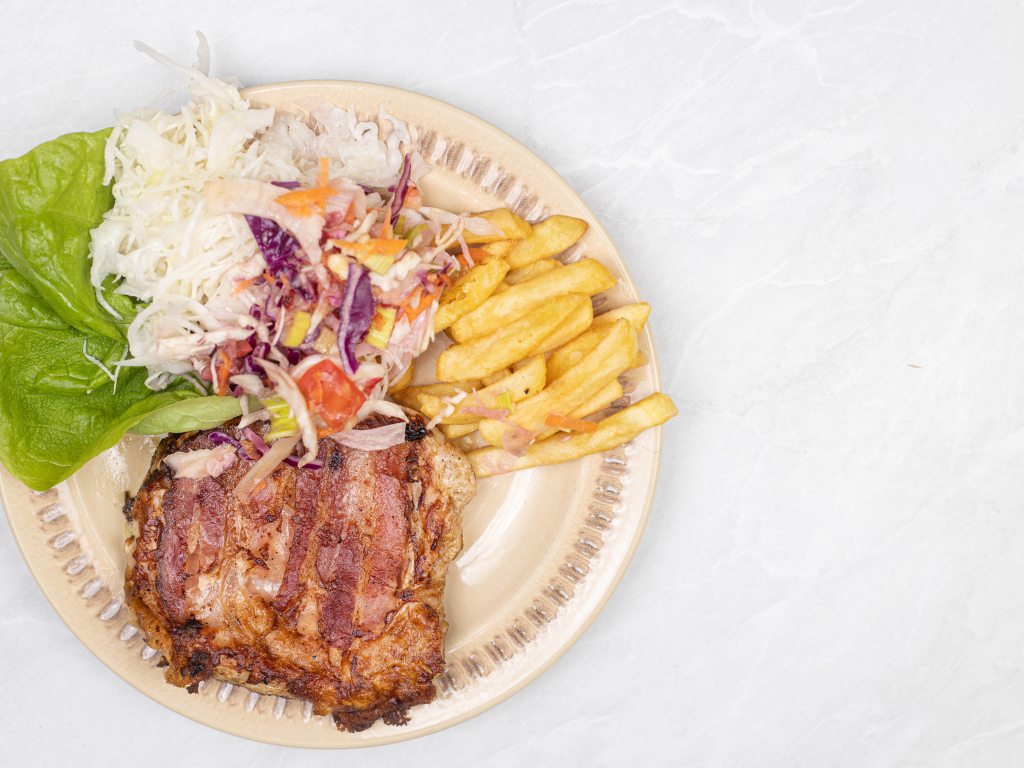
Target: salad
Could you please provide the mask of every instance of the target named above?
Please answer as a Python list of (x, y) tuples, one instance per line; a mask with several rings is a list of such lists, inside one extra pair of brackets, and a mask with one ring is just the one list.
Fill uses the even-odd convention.
[[(353, 109), (309, 99), (293, 114), (250, 105), (234, 84), (209, 75), (209, 54), (202, 35), (198, 63), (185, 67), (138, 43), (136, 47), (185, 76), (190, 101), (175, 115), (151, 107), (123, 114), (112, 131), (64, 137), (0, 166), (0, 346), (7, 381), (0, 385), (0, 459), (20, 479), (39, 490), (63, 479), (130, 429), (149, 434), (208, 428), (240, 415), (242, 429), (259, 419), (272, 421), (268, 439), (284, 438), (295, 451), (275, 458), (305, 465), (315, 462), (318, 438), (329, 434), (353, 448), (381, 448), (404, 440), (398, 429), (350, 429), (372, 413), (408, 420), (404, 408), (383, 398), (432, 340), (439, 296), (455, 272), (474, 263), (465, 235), (500, 238), (503, 230), (482, 218), (426, 207), (416, 184), (429, 169), (414, 150), (407, 125), (380, 106), (378, 122), (359, 122)], [(74, 223), (54, 218), (70, 206)], [(56, 347), (64, 360), (52, 371)]]

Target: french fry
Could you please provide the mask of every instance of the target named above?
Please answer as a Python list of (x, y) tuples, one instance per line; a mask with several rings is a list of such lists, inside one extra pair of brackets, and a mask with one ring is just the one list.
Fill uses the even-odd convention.
[(480, 380), (475, 379), (458, 381), (425, 385), (410, 386), (395, 393), (392, 397), (401, 405), (418, 410), (419, 398), (423, 395), (430, 395), (439, 397), (454, 396), (460, 391), (469, 392), (481, 386)]
[[(487, 376), (482, 377), (480, 381), (480, 388), (489, 386), (509, 376), (512, 372), (511, 368), (506, 367)], [(528, 358), (525, 360), (519, 362), (522, 363), (527, 362), (532, 358)]]
[(440, 424), (439, 428), (447, 439), (452, 440), (463, 437), (477, 430), (479, 421), (466, 424)]
[(492, 294), (493, 295), (497, 295), (507, 290), (512, 286), (507, 283), (503, 281), (504, 282), (499, 283)]
[[(620, 320), (613, 325), (610, 331), (589, 354), (558, 379), (550, 383), (539, 393), (517, 404), (516, 412), (506, 420), (536, 435), (546, 428), (544, 422), (551, 411), (563, 414), (570, 414), (628, 367), (636, 352), (636, 333), (627, 320)], [(505, 432), (514, 428), (503, 421), (484, 419), (480, 423), (479, 431), (484, 440), (494, 446), (502, 446), (502, 437)]]
[[(582, 419), (607, 407), (613, 402), (622, 396), (623, 392), (622, 387), (617, 378), (611, 380), (588, 400), (578, 407), (569, 415), (574, 418)], [(542, 440), (559, 431), (555, 428), (549, 428), (537, 435), (537, 440)]]
[(632, 369), (642, 367), (648, 364), (648, 360), (644, 353), (638, 350), (634, 359), (629, 368)]
[(587, 301), (568, 317), (534, 350), (532, 354), (543, 355), (561, 346), (575, 338), (589, 328), (593, 319), (592, 302)]
[(612, 323), (621, 318), (628, 319), (638, 333), (642, 330), (651, 312), (651, 305), (645, 301), (623, 306), (609, 311), (594, 317), (595, 324)]
[(412, 380), (414, 373), (414, 361), (410, 363), (410, 364), (403, 375), (397, 380), (389, 384), (388, 393), (392, 395), (408, 387)]
[(563, 266), (560, 262), (552, 259), (541, 259), (519, 269), (511, 270), (505, 277), (505, 282), (511, 285), (515, 285), (524, 282), (540, 275), (553, 269), (559, 268)]
[[(511, 403), (517, 403), (541, 391), (545, 384), (545, 362), (542, 355), (535, 355), (526, 365), (510, 375), (493, 384), (468, 395), (454, 405), (454, 413), (441, 419), (441, 425), (477, 423), (481, 420), (481, 414), (468, 412), (466, 410), (481, 407), (488, 409), (495, 409), (503, 407), (495, 399), (500, 395), (507, 392)], [(421, 413), (432, 418), (442, 413), (447, 404), (439, 397), (428, 395), (421, 395), (419, 401)]]
[(455, 341), (465, 342), (485, 336), (505, 326), (511, 321), (524, 316), (532, 310), (548, 303), (556, 297), (570, 293), (593, 295), (609, 289), (615, 285), (615, 278), (608, 269), (594, 259), (586, 259), (560, 269), (551, 270), (519, 285), (513, 286), (500, 295), (490, 297), (474, 310), (451, 325), (450, 332)]
[[(554, 381), (596, 347), (616, 321), (620, 319), (627, 319), (637, 333), (642, 329), (650, 312), (650, 305), (644, 302), (623, 307), (595, 317), (591, 327), (552, 353), (548, 362), (548, 380)], [(642, 356), (629, 366), (631, 368), (646, 364), (646, 358)]]
[(509, 268), (501, 258), (492, 258), (469, 269), (452, 283), (441, 295), (437, 312), (434, 321), (434, 330), (435, 334), (445, 329), (461, 317), (468, 314), (483, 304), (502, 281)]
[(490, 257), (504, 258), (512, 249), (518, 241), (518, 239), (510, 239), (508, 240), (500, 240), (478, 246), (480, 250), (484, 251)]
[(467, 230), (463, 230), (463, 236), (467, 244), (486, 244), (508, 239), (519, 239), (528, 237), (532, 232), (533, 227), (507, 208), (500, 208), (478, 213), (473, 213), (471, 217), (484, 219), (502, 230), (503, 235), (478, 235)]
[(586, 222), (574, 217), (555, 215), (534, 226), (531, 234), (518, 242), (505, 258), (513, 269), (521, 268), (535, 261), (553, 256), (567, 249), (580, 239), (586, 231), (588, 226)]
[(589, 297), (579, 294), (568, 294), (551, 300), (528, 315), (506, 325), (486, 336), (475, 339), (468, 343), (451, 346), (439, 355), (437, 362), (436, 377), (441, 382), (483, 377), (509, 366), (527, 356), (547, 338), (562, 321), (578, 308), (582, 302), (589, 302)]
[(557, 435), (529, 446), (524, 456), (518, 458), (500, 448), (488, 447), (469, 452), (468, 457), (478, 478), (528, 468), (555, 464), (606, 451), (628, 442), (647, 429), (662, 424), (679, 412), (667, 395), (656, 393), (599, 422), (596, 430), (591, 433), (574, 434), (564, 441), (564, 436)]

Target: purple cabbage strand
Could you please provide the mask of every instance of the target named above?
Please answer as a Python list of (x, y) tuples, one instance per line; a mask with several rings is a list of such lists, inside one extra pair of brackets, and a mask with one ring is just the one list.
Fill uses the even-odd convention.
[(350, 375), (354, 375), (359, 364), (355, 354), (356, 345), (366, 336), (376, 310), (376, 305), (368, 272), (354, 264), (350, 264), (347, 276), (345, 295), (341, 309), (337, 339), (345, 372)]

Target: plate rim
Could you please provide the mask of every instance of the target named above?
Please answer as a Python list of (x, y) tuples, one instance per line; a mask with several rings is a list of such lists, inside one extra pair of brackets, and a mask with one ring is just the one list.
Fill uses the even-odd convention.
[[(62, 604), (63, 596), (53, 595), (43, 581), (42, 566), (31, 557), (16, 514), (9, 503), (9, 489), (0, 476), (0, 498), (19, 552), (39, 590), (69, 631), (102, 663), (133, 689), (176, 714), (202, 725), (237, 737), (274, 745), (312, 749), (353, 749), (401, 742), (436, 733), (464, 722), (511, 698), (537, 679), (567, 653), (592, 625), (621, 584), (643, 537), (656, 493), (662, 458), (663, 426), (659, 425), (650, 430), (654, 436), (654, 457), (643, 502), (629, 541), (605, 589), (571, 634), (550, 650), (547, 657), (526, 675), (474, 707), (413, 733), (396, 728), (383, 739), (365, 743), (309, 744), (259, 735), (256, 728), (237, 728), (208, 722), (191, 713), (162, 693), (177, 690), (165, 684), (146, 690), (135, 684), (128, 674), (118, 669), (112, 654), (108, 654), (109, 644), (96, 638), (88, 629), (79, 627)], [(428, 95), (393, 86), (371, 82), (330, 79), (307, 79), (251, 86), (239, 90), (243, 97), (252, 100), (261, 93), (301, 88), (335, 87), (380, 90), (380, 102), (389, 96), (425, 103), (475, 124), (518, 153), (524, 153), (532, 160), (531, 171), (540, 171), (578, 203), (588, 218), (588, 224), (598, 230), (612, 247), (613, 253), (623, 265), (623, 277), (635, 295), (639, 293), (628, 264), (602, 223), (583, 199), (546, 161), (521, 142), (500, 128), (462, 108)], [(651, 352), (648, 364), (653, 390), (661, 392), (661, 376), (654, 339), (649, 326), (644, 329)]]

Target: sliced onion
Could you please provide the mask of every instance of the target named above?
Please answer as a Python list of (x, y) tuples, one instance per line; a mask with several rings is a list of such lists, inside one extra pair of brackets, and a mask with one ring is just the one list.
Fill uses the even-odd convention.
[(336, 355), (331, 355), (315, 354), (304, 358), (293, 368), (288, 371), (289, 375), (297, 381), (311, 368), (323, 361), (328, 360), (341, 370), (343, 370), (343, 364), (341, 358)]
[(285, 459), (301, 439), (301, 435), (278, 439), (262, 457), (249, 471), (236, 486), (233, 492), (236, 497), (241, 500), (247, 499), (258, 484), (271, 474)]
[(486, 236), (499, 236), (504, 237), (504, 232), (499, 227), (484, 219), (471, 216), (464, 216), (463, 221), (464, 229), (474, 234)]
[(408, 190), (408, 186), (411, 170), (410, 154), (406, 154), (404, 160), (400, 176), (394, 191), (395, 193), (390, 204), (389, 209), (391, 213), (390, 220), (391, 227), (396, 225)]
[[(367, 399), (362, 405), (356, 415), (357, 419), (361, 420), (376, 413), (383, 415), (402, 419), (404, 421), (408, 421), (408, 417), (406, 414), (406, 409), (399, 405), (382, 399)], [(409, 411), (409, 413), (417, 413), (414, 411)]]
[(270, 421), (272, 417), (270, 412), (267, 408), (263, 408), (249, 413), (240, 420), (238, 426), (241, 430), (247, 427), (251, 424), (260, 421)]
[(212, 443), (217, 446), (228, 444), (235, 448), (238, 456), (246, 460), (251, 461), (255, 460), (255, 457), (251, 457), (238, 440), (229, 434), (220, 430), (215, 430), (208, 435)]
[(516, 457), (521, 457), (526, 455), (528, 446), (534, 441), (535, 437), (534, 433), (502, 417), (501, 421), (513, 428), (502, 433), (502, 448), (509, 453)]
[[(509, 414), (509, 410), (505, 408), (497, 409), (486, 408), (483, 404), (478, 393), (474, 388), (473, 393), (477, 406), (471, 406), (462, 409), (462, 412), (508, 423), (506, 420)], [(466, 397), (464, 392), (461, 397)], [(453, 402), (459, 402), (458, 399)]]
[(249, 428), (243, 429), (243, 435), (252, 442), (257, 451), (262, 455), (267, 453), (270, 449), (262, 437)]
[(357, 450), (370, 451), (383, 450), (405, 442), (406, 426), (404, 422), (392, 424), (365, 430), (347, 430), (331, 435), (332, 439), (344, 446)]
[(277, 394), (283, 398), (291, 409), (301, 430), (301, 434), (306, 450), (305, 458), (307, 462), (315, 460), (318, 448), (317, 432), (303, 396), (296, 383), (287, 372), (272, 362), (262, 359), (256, 360), (263, 367), (267, 375), (276, 386)]
[(284, 463), (297, 468), (315, 469), (319, 469), (323, 467), (323, 462), (318, 459), (311, 460), (304, 464), (300, 464), (302, 457), (291, 454), (284, 459)]

